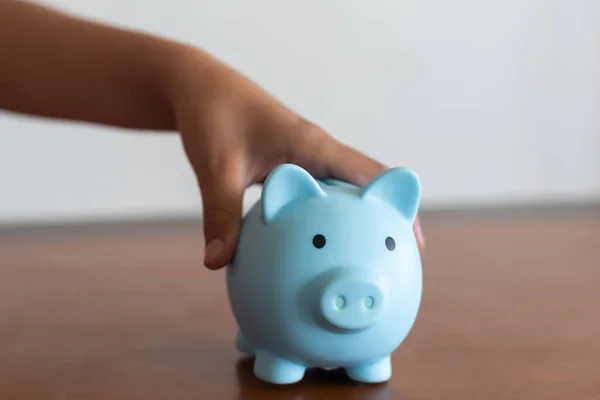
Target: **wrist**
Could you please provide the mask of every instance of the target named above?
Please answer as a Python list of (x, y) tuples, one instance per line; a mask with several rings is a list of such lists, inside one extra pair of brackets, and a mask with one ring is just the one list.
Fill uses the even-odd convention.
[(188, 105), (197, 108), (214, 96), (228, 70), (226, 66), (203, 50), (185, 44), (171, 42), (166, 44), (160, 53), (160, 59), (154, 63), (158, 66), (156, 70), (158, 75), (154, 80), (159, 86), (161, 92), (175, 114), (179, 112)]

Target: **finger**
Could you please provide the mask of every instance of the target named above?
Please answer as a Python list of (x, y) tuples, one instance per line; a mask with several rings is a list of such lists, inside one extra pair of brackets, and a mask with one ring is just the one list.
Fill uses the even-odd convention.
[(206, 267), (213, 270), (222, 268), (231, 262), (234, 254), (238, 239), (242, 216), (243, 191), (234, 179), (228, 179), (224, 176), (220, 179), (216, 175), (203, 179), (200, 185), (203, 199), (203, 215), (205, 240), (206, 244), (204, 262)]
[(419, 215), (417, 215), (414, 225), (414, 231), (420, 251), (423, 251), (425, 248), (425, 240), (422, 229)]
[[(344, 180), (357, 185), (361, 186), (365, 185), (387, 168), (383, 165), (363, 154), (356, 151), (348, 146), (338, 142), (334, 147), (332, 160), (338, 160), (328, 168), (333, 178)], [(425, 250), (425, 240), (419, 215), (418, 214), (413, 225), (413, 229), (420, 251)]]
[[(348, 181), (361, 186), (365, 185), (387, 168), (366, 156), (361, 154), (342, 144), (337, 146), (340, 159), (339, 163), (330, 168), (331, 174), (334, 178)], [(413, 229), (420, 251), (425, 250), (425, 240), (419, 215), (417, 215), (413, 225)]]
[(345, 144), (340, 142), (330, 136), (325, 144), (324, 149), (329, 155), (325, 157), (322, 161), (327, 162), (326, 169), (331, 178), (338, 179), (360, 186), (364, 186), (381, 173), (387, 169), (387, 166)]
[(299, 135), (302, 139), (300, 146), (296, 146), (293, 152), (297, 159), (314, 174), (320, 177), (337, 179), (360, 186), (365, 185), (383, 171), (387, 169), (387, 166), (337, 140), (321, 128), (309, 122), (304, 122), (301, 126), (301, 131)]
[[(309, 123), (304, 126), (306, 130), (305, 134), (308, 139), (304, 141), (306, 148), (302, 150), (313, 157), (304, 156), (300, 158), (306, 159), (310, 159), (315, 172), (330, 178), (342, 180), (360, 186), (364, 186), (381, 173), (387, 169), (387, 166), (343, 143), (335, 139), (320, 128)], [(425, 241), (419, 216), (417, 215), (413, 227), (420, 251), (424, 250), (425, 246)]]

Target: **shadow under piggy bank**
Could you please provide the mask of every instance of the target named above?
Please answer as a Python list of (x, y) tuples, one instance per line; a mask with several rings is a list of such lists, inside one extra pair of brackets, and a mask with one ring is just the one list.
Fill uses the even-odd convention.
[(259, 400), (278, 399), (309, 400), (337, 399), (358, 400), (385, 400), (392, 399), (390, 387), (387, 382), (379, 384), (364, 384), (351, 380), (343, 369), (324, 370), (320, 369), (307, 369), (304, 377), (300, 382), (288, 385), (278, 385), (265, 382), (255, 376), (253, 370), (254, 358), (246, 357), (237, 361), (236, 370), (238, 385), (237, 399), (242, 400), (261, 399)]

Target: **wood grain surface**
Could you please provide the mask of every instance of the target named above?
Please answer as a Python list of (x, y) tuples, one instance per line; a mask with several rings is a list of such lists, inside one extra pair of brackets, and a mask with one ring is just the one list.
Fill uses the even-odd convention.
[(278, 388), (260, 382), (252, 376), (252, 360), (242, 357), (234, 348), (235, 324), (227, 303), (223, 271), (213, 272), (203, 269), (200, 225), (193, 222), (120, 226), (1, 230), (0, 235), (0, 400), (61, 399), (384, 399), (549, 399), (574, 400), (600, 399), (600, 207), (580, 209), (549, 209), (541, 211), (434, 213), (422, 215), (427, 244), (424, 260), (424, 298), (418, 319), (406, 342), (393, 354), (393, 380), (381, 385), (356, 385), (340, 371), (309, 372), (302, 383)]

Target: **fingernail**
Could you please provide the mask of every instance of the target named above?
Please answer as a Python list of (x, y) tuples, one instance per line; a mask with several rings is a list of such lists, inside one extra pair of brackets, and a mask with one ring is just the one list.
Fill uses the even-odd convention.
[(423, 249), (425, 246), (425, 241), (424, 236), (422, 230), (420, 221), (416, 221), (418, 222), (415, 225), (415, 232), (417, 239), (417, 240), (420, 244), (421, 249)]
[(214, 239), (206, 246), (205, 253), (205, 263), (209, 263), (220, 256), (223, 251), (224, 247), (224, 241), (220, 239)]

